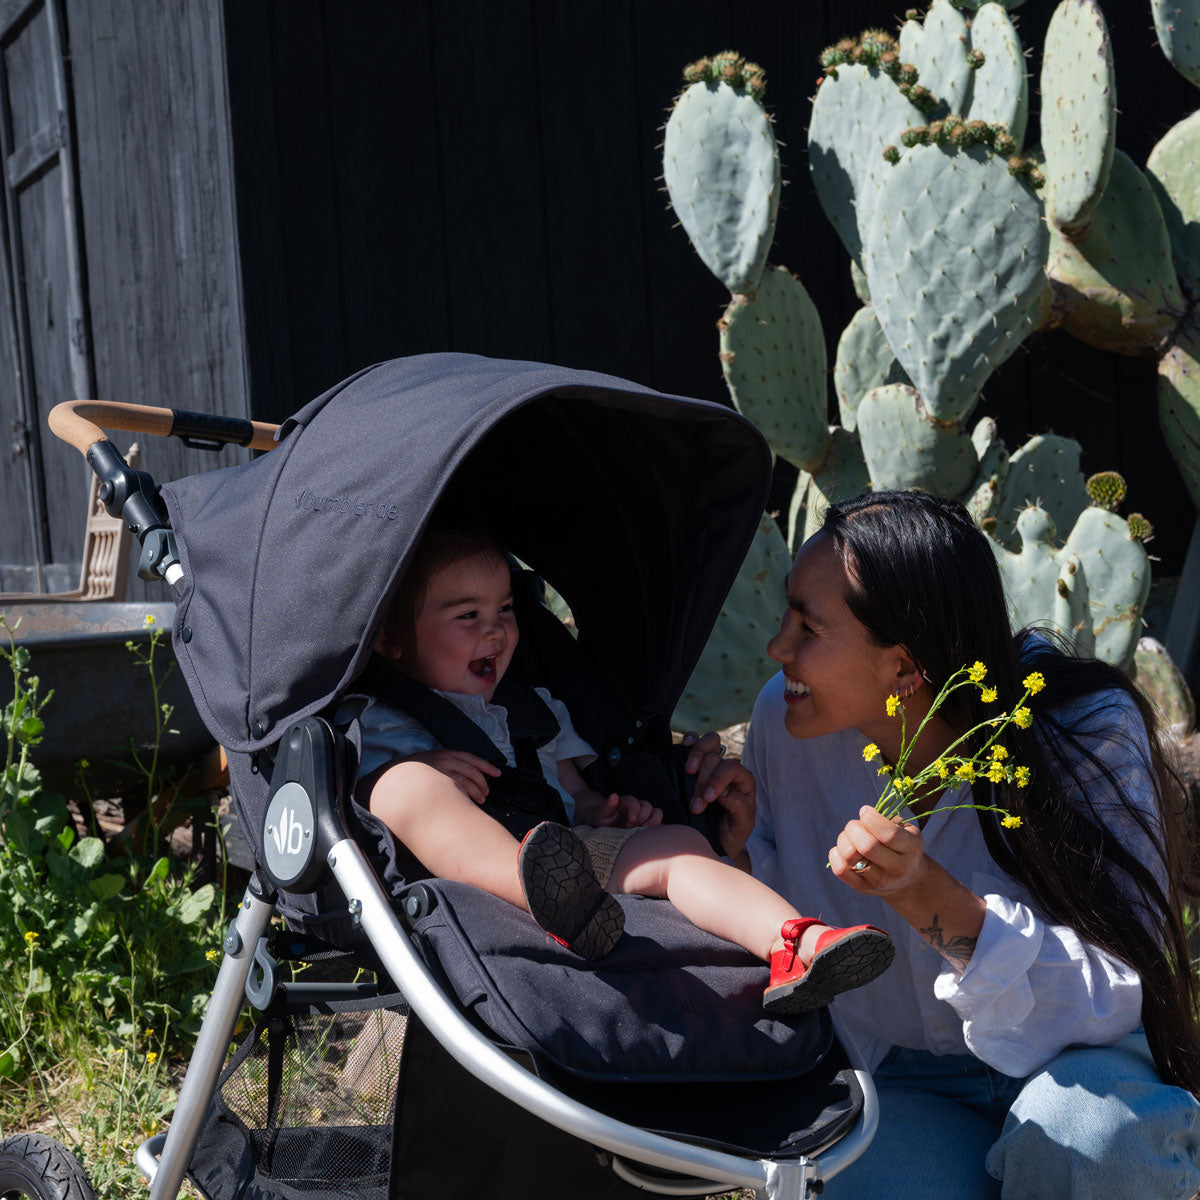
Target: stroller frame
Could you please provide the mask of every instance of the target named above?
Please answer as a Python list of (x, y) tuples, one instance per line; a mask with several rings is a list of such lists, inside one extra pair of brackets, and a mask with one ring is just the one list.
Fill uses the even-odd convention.
[[(289, 727), (282, 741), (304, 741), (309, 756), (308, 789), (275, 777), (270, 795), (289, 786), (290, 818), (302, 832), (296, 853), (271, 856), (254, 876), (223, 941), (224, 955), (168, 1132), (148, 1138), (136, 1151), (137, 1165), (150, 1182), (150, 1200), (177, 1197), (211, 1102), (244, 998), (264, 1009), (276, 985), (260, 948), (275, 910), (275, 890), (309, 891), (332, 877), (345, 897), (348, 912), (412, 1010), (446, 1052), (487, 1085), (540, 1119), (610, 1154), (613, 1172), (635, 1187), (667, 1195), (701, 1195), (734, 1187), (750, 1188), (770, 1200), (805, 1200), (863, 1153), (879, 1125), (874, 1085), (852, 1045), (846, 1046), (864, 1101), (854, 1127), (817, 1156), (777, 1159), (741, 1156), (646, 1131), (576, 1102), (517, 1063), (474, 1027), (447, 997), (414, 946), (363, 849), (347, 835), (340, 812), (342, 782), (335, 775), (334, 733), (322, 719), (309, 715)], [(184, 576), (165, 509), (148, 474), (128, 468), (99, 426), (203, 439), (214, 448), (229, 441), (263, 450), (274, 447), (274, 425), (126, 404), (79, 401), (57, 405), (50, 418), (51, 429), (82, 452), (101, 480), (101, 496), (113, 513), (122, 513), (143, 544), (139, 575), (177, 585)], [(262, 818), (261, 845), (276, 831), (269, 823), (278, 806), (269, 805)], [(310, 993), (325, 986), (335, 995), (339, 985), (279, 985)], [(645, 1173), (641, 1167), (672, 1173), (670, 1177)], [(255, 978), (256, 963), (266, 969), (266, 979)]]

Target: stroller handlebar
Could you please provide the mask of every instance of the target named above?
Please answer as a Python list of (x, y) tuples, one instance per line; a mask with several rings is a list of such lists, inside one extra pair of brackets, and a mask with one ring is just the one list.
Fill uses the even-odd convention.
[(276, 424), (128, 403), (78, 399), (57, 404), (49, 413), (48, 423), (55, 435), (85, 455), (96, 442), (107, 440), (102, 426), (128, 432), (181, 437), (185, 443), (202, 448), (219, 449), (222, 444), (232, 443), (258, 450), (269, 450), (275, 447)]

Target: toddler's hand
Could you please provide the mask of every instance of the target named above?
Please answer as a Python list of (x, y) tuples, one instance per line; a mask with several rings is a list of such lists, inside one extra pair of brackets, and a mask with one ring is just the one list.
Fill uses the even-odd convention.
[(663, 815), (661, 810), (633, 796), (612, 793), (607, 798), (595, 816), (589, 823), (595, 826), (615, 826), (625, 828), (658, 826), (662, 821)]
[(425, 763), (448, 777), (475, 803), (481, 805), (485, 802), (489, 791), (488, 777), (499, 777), (501, 773), (499, 768), (479, 757), (467, 752), (448, 749), (440, 749), (407, 756), (405, 761), (416, 761)]

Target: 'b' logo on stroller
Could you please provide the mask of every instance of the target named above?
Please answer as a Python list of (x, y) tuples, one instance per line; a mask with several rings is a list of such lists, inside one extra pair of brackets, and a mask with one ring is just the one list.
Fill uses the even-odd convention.
[(264, 817), (262, 842), (265, 865), (273, 878), (283, 887), (297, 879), (304, 871), (313, 852), (314, 811), (311, 799), (304, 787), (292, 780), (283, 784), (271, 799)]

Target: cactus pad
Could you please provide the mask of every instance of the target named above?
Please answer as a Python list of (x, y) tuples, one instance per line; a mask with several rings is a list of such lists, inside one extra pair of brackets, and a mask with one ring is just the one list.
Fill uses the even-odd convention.
[(976, 477), (963, 501), (973, 520), (982, 527), (984, 521), (990, 519), (992, 530), (996, 525), (996, 508), (1001, 495), (1001, 487), (1007, 475), (1009, 460), (1007, 448), (998, 435), (996, 422), (991, 417), (983, 417), (972, 431), (971, 438), (978, 461)]
[(789, 527), (789, 542), (794, 550), (821, 527), (828, 506), (860, 495), (871, 489), (871, 480), (865, 463), (859, 438), (842, 428), (834, 427), (831, 431), (831, 446), (823, 462), (816, 467), (809, 481), (806, 499), (805, 519), (803, 529), (798, 529), (794, 514)]
[(1115, 147), (1116, 94), (1111, 45), (1105, 20), (1096, 0), (1061, 0), (1051, 19), (1044, 44), (1040, 88), (1042, 96), (1041, 131), (1047, 177), (1046, 214), (1051, 223), (1072, 237), (1085, 231), (1107, 184)]
[(1167, 227), (1179, 279), (1193, 296), (1200, 293), (1200, 111), (1176, 124), (1152, 150), (1147, 162), (1147, 175), (1160, 206)]
[(851, 433), (856, 427), (856, 412), (859, 401), (869, 390), (887, 383), (908, 383), (907, 376), (897, 362), (871, 307), (867, 305), (855, 314), (839, 340), (834, 375), (834, 386), (838, 400), (842, 426)]
[(1032, 317), (1042, 291), (1047, 239), (1040, 205), (1033, 193), (983, 148), (960, 151), (927, 145), (913, 147), (887, 174), (863, 259), (876, 314), (893, 351), (932, 414), (942, 421), (961, 419), (970, 409), (986, 379), (1013, 352), (1033, 326)]
[(1169, 335), (1182, 315), (1184, 304), (1172, 260), (1169, 234), (1155, 195), (1146, 178), (1123, 152), (1117, 151), (1114, 157), (1109, 182), (1087, 233), (1076, 243), (1053, 229), (1047, 273), (1051, 281), (1060, 322), (1069, 333), (1100, 349), (1131, 355), (1155, 353), (1163, 339)]
[(1164, 53), (1173, 66), (1186, 78), (1195, 85), (1200, 86), (1200, 5), (1194, 0), (1151, 0), (1151, 6), (1158, 39)]
[(1176, 737), (1187, 737), (1194, 731), (1196, 722), (1195, 701), (1182, 674), (1161, 643), (1150, 637), (1143, 637), (1139, 640), (1134, 657), (1134, 678), (1139, 688), (1155, 708), (1162, 720)]
[(1033, 507), (1023, 510), (1016, 522), (1022, 548), (1014, 554), (994, 543), (1014, 630), (1030, 625), (1050, 625), (1070, 640), (1076, 653), (1091, 654), (1126, 670), (1133, 660), (1150, 581), (1149, 563), (1141, 543), (1130, 537), (1127, 524), (1117, 515), (1091, 506), (1081, 513), (1061, 550), (1053, 548), (1054, 523), (1043, 510)]
[(721, 729), (748, 719), (761, 686), (779, 669), (766, 655), (766, 645), (778, 630), (792, 557), (774, 519), (764, 514), (746, 557), (726, 599), (714, 629), (675, 709), (671, 727), (681, 730)]
[(950, 497), (962, 496), (976, 474), (977, 458), (970, 437), (954, 424), (944, 424), (932, 418), (916, 389), (900, 384), (877, 387), (862, 398), (858, 410), (858, 430), (863, 455), (875, 489), (916, 488)]
[(836, 76), (827, 77), (817, 92), (809, 132), (809, 156), (814, 185), (822, 207), (852, 259), (860, 262), (864, 235), (871, 229), (881, 181), (895, 169), (883, 159), (884, 147), (899, 143), (902, 130), (923, 122), (922, 113), (900, 94), (895, 83), (884, 72), (858, 64), (838, 67)]
[(1140, 542), (1144, 544), (1153, 539), (1154, 531), (1152, 523), (1140, 513), (1131, 513), (1127, 518), (1130, 535)]
[(921, 83), (941, 102), (935, 115), (964, 112), (971, 85), (973, 72), (967, 57), (970, 43), (965, 19), (948, 0), (934, 0), (923, 22), (911, 20), (905, 22), (900, 32), (900, 58), (916, 67)]
[(983, 52), (985, 61), (975, 73), (967, 116), (987, 122), (991, 125), (1005, 125), (1014, 145), (1004, 153), (1006, 157), (1019, 152), (1023, 143), (1028, 116), (1028, 77), (1020, 40), (1005, 10), (993, 1), (982, 5), (971, 23), (970, 35), (972, 47)]
[(1194, 504), (1200, 508), (1200, 331), (1189, 321), (1178, 331), (1175, 343), (1159, 362), (1157, 395), (1159, 422), (1167, 445), (1175, 459)]
[(756, 288), (773, 238), (780, 191), (780, 163), (771, 123), (761, 105), (745, 90), (723, 82), (693, 83), (680, 95), (667, 123), (664, 145), (664, 176), (673, 208), (702, 261), (731, 292), (746, 292)]
[(999, 493), (992, 513), (999, 519), (994, 535), (998, 541), (1011, 547), (1017, 544), (1018, 532), (1014, 526), (1021, 511), (1032, 504), (1045, 511), (1053, 526), (1069, 531), (1089, 501), (1080, 467), (1081, 448), (1076, 441), (1054, 435), (1034, 436), (1013, 454), (998, 489)]
[(721, 361), (727, 386), (736, 408), (759, 427), (775, 452), (801, 468), (821, 459), (829, 443), (826, 386), (826, 348), (817, 310), (802, 284), (782, 267), (765, 271), (755, 294), (734, 296), (719, 324)]

